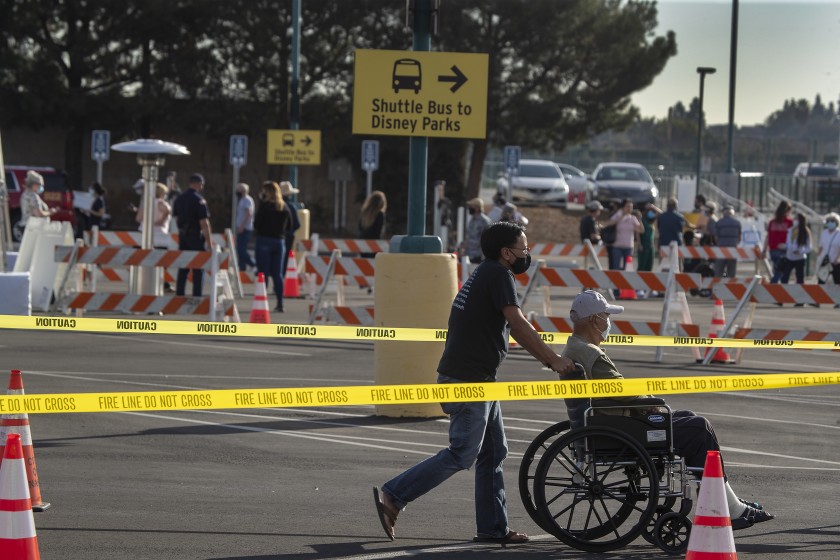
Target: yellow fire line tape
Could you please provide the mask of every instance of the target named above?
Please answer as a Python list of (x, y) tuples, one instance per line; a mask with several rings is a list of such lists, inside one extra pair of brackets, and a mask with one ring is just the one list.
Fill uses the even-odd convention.
[[(448, 333), (445, 329), (368, 327), (356, 326), (234, 323), (136, 319), (8, 316), (0, 315), (0, 329), (69, 331), (84, 332), (183, 335), (208, 335), (245, 337), (352, 340), (382, 340), (444, 342)], [(825, 340), (817, 341), (767, 340), (643, 335), (611, 335), (605, 344), (659, 347), (715, 347), (726, 348), (749, 347), (836, 350), (840, 349), (840, 341)], [(541, 336), (547, 344), (565, 344), (569, 333), (541, 332)]]
[(0, 396), (0, 414), (119, 412), (159, 410), (193, 410), (365, 405), (409, 404), (490, 400), (527, 400), (592, 397), (604, 397), (753, 390), (819, 386), (840, 383), (840, 372), (818, 373), (708, 376), (578, 381), (538, 381), (454, 384), (430, 384), (293, 388), (241, 389), (194, 391), (169, 391), (20, 395)]

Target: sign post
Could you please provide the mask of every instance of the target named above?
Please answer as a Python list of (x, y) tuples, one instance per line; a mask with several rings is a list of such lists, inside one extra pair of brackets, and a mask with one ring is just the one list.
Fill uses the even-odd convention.
[(366, 197), (370, 197), (372, 190), (372, 172), (378, 170), (379, 164), (379, 140), (366, 140), (362, 142), (362, 152), (361, 161), (362, 167), (366, 172), (367, 177), (366, 186)]
[(109, 159), (110, 141), (110, 130), (93, 130), (91, 142), (92, 158), (96, 163), (97, 168), (96, 175), (96, 180), (101, 186), (103, 171), (103, 163)]
[(504, 147), (504, 165), (508, 181), (506, 197), (508, 202), (512, 201), (512, 177), (518, 174), (519, 164), (521, 157), (521, 147), (517, 145), (509, 145)]
[(236, 187), (240, 180), (240, 168), (247, 163), (248, 143), (248, 137), (244, 135), (231, 135), (229, 152), (230, 156), (230, 163), (233, 167), (232, 196), (231, 230), (236, 234), (236, 220), (237, 208)]

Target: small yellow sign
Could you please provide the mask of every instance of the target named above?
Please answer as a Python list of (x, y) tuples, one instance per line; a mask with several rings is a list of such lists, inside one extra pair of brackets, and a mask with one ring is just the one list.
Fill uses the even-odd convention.
[(469, 138), (486, 138), (488, 54), (439, 52), (374, 50), (356, 49), (355, 54), (355, 70), (353, 112), (353, 134)]
[(321, 131), (313, 130), (268, 130), (267, 147), (267, 164), (295, 165), (320, 165), (321, 143)]

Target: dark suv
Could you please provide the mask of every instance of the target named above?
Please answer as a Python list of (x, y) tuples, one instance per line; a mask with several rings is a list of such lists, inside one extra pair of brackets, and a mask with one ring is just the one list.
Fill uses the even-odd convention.
[(44, 177), (44, 193), (40, 196), (49, 207), (58, 209), (51, 219), (55, 221), (69, 221), (74, 229), (76, 225), (76, 214), (73, 207), (73, 194), (67, 182), (66, 174), (51, 167), (8, 165), (4, 167), (6, 185), (9, 196), (9, 208), (14, 240), (19, 242), (22, 236), (24, 224), (19, 223), (21, 219), (20, 199), (25, 187), (26, 171), (33, 170)]

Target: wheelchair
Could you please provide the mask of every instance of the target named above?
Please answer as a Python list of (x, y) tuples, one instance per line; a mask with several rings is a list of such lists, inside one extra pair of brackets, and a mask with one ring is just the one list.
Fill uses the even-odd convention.
[[(671, 410), (661, 398), (641, 399), (630, 406), (608, 399), (566, 398), (570, 420), (556, 423), (538, 435), (525, 452), (519, 472), (520, 495), (526, 511), (541, 528), (571, 547), (588, 552), (605, 552), (624, 547), (640, 536), (670, 555), (682, 555), (686, 551), (692, 523), (688, 516), (692, 508), (692, 487), (702, 476), (702, 469), (688, 468), (673, 447)], [(581, 367), (574, 377), (583, 379)]]

